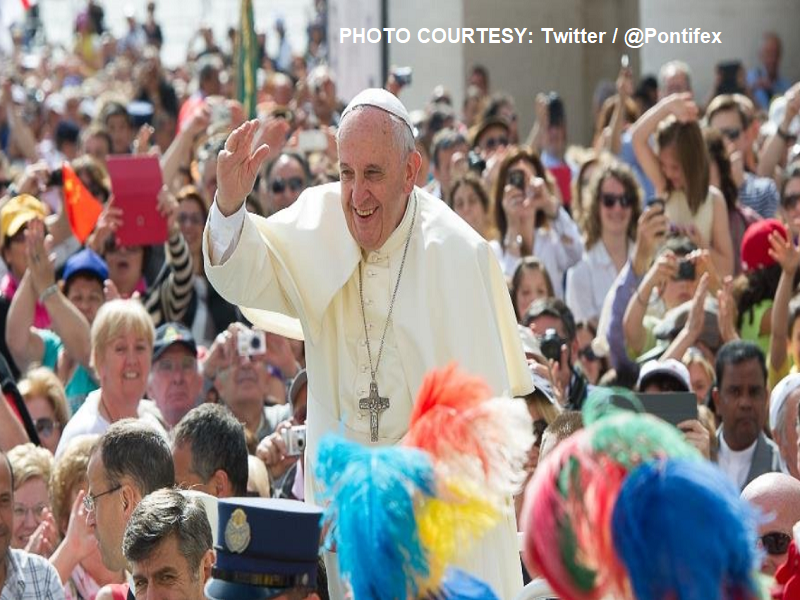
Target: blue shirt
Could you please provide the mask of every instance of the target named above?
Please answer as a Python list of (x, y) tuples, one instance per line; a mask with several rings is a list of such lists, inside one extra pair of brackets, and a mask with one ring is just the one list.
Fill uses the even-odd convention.
[[(69, 407), (69, 414), (74, 415), (83, 403), (87, 395), (99, 387), (92, 374), (81, 365), (77, 365), (72, 376), (65, 387), (65, 391)], [(42, 359), (42, 365), (56, 371), (60, 352), (63, 348), (63, 343), (60, 337), (50, 330), (40, 329), (37, 331), (44, 344), (44, 353)]]
[(762, 88), (756, 87), (756, 83), (763, 78), (767, 78), (767, 74), (763, 66), (759, 66), (750, 70), (747, 75), (747, 84), (753, 91), (753, 98), (761, 109), (768, 110), (772, 99), (783, 94), (789, 89), (790, 85), (789, 81), (779, 75), (774, 82), (771, 89), (767, 90)]

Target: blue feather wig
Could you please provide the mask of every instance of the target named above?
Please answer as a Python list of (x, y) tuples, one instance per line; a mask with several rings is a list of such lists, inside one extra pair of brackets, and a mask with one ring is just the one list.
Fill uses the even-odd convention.
[(706, 462), (681, 458), (650, 462), (639, 467), (628, 476), (621, 489), (612, 515), (612, 535), (615, 549), (627, 569), (634, 595), (639, 600), (662, 600), (667, 597), (682, 600), (701, 600), (751, 598), (757, 594), (756, 574), (760, 563), (756, 548), (758, 515), (745, 501), (740, 499), (738, 490), (716, 466)]
[(326, 506), (322, 525), (335, 524), (328, 530), (326, 542), (329, 546), (335, 543), (341, 574), (350, 585), (355, 599), (390, 600), (417, 597), (420, 591), (419, 584), (429, 576), (428, 560), (418, 533), (415, 511), (421, 499), (435, 495), (434, 469), (429, 455), (422, 451), (406, 447), (366, 448), (337, 436), (327, 435), (320, 442), (316, 475), (324, 489), (319, 497)]

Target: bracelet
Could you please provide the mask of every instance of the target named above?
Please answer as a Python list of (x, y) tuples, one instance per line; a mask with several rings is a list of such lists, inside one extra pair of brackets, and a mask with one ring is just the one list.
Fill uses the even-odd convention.
[(58, 285), (54, 283), (49, 286), (40, 294), (39, 299), (39, 303), (42, 304), (51, 296), (55, 294), (59, 291)]

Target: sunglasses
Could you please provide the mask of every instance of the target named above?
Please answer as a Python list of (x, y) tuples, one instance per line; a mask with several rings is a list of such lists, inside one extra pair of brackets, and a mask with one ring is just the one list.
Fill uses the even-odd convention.
[(37, 419), (33, 422), (38, 435), (41, 437), (48, 438), (53, 434), (55, 430), (60, 428), (60, 424), (52, 419), (46, 417)]
[(600, 360), (600, 359), (594, 352), (590, 345), (583, 348), (578, 351), (578, 356), (583, 359), (590, 362), (594, 362)]
[(629, 196), (606, 193), (602, 193), (600, 196), (601, 203), (605, 208), (612, 209), (617, 203), (624, 209), (632, 207), (634, 201)]
[(792, 540), (791, 536), (785, 533), (779, 532), (769, 532), (759, 538), (759, 542), (769, 555), (780, 555), (788, 553), (788, 548)]
[(792, 194), (788, 194), (784, 196), (781, 203), (783, 207), (788, 208), (794, 208), (800, 200), (800, 193), (794, 193)]
[(177, 215), (177, 220), (180, 225), (192, 225), (199, 226), (204, 224), (204, 220), (202, 214), (196, 213), (185, 213)]
[(509, 141), (507, 137), (491, 137), (483, 140), (482, 144), (486, 150), (493, 150), (496, 148), (508, 145)]
[(300, 177), (291, 177), (287, 179), (277, 178), (271, 183), (271, 189), (274, 194), (279, 194), (284, 192), (288, 188), (293, 192), (300, 192), (304, 187), (304, 180)]
[(743, 130), (736, 128), (723, 128), (719, 131), (722, 135), (731, 141), (736, 141), (740, 136)]

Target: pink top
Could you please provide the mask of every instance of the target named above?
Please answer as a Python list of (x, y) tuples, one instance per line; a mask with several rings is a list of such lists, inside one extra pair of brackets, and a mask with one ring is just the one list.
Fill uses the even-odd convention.
[[(9, 272), (0, 279), (0, 294), (11, 300), (18, 289), (19, 283)], [(35, 308), (35, 312), (33, 326), (39, 329), (50, 329), (51, 321), (46, 309), (41, 303), (37, 302)]]

